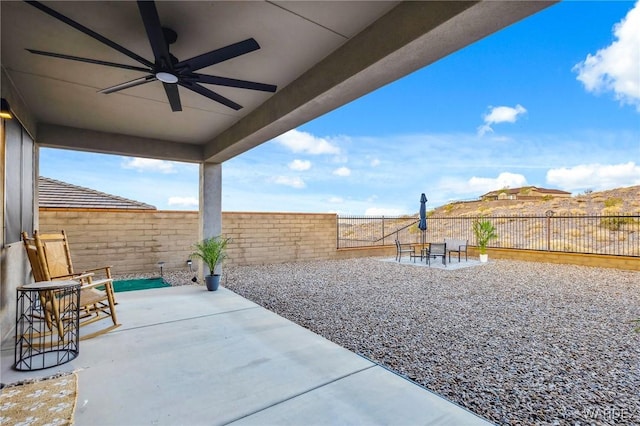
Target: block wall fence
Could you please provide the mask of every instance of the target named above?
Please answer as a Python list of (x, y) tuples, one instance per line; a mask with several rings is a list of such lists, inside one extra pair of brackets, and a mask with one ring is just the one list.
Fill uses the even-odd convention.
[[(164, 262), (164, 271), (186, 268), (192, 244), (199, 239), (199, 216), (197, 211), (167, 211), (91, 209), (62, 209), (40, 208), (39, 213), (39, 232), (65, 230), (68, 236), (75, 270), (82, 270), (105, 264), (112, 265), (114, 273), (123, 274), (159, 271), (159, 262)], [(339, 258), (336, 248), (336, 234), (337, 218), (336, 214), (266, 213), (222, 212), (222, 234), (232, 239), (228, 249), (229, 258), (225, 264), (236, 265), (263, 264)]]
[[(169, 211), (90, 209), (62, 209), (40, 208), (39, 213), (39, 231), (44, 232), (65, 230), (69, 238), (75, 270), (82, 270), (105, 265), (112, 265), (115, 274), (127, 274), (159, 272), (159, 262), (164, 262), (163, 267), (165, 271), (187, 268), (186, 262), (191, 252), (191, 246), (199, 237), (199, 216), (197, 211)], [(318, 260), (328, 260), (375, 256), (395, 256), (395, 248), (390, 246), (344, 249), (337, 249), (336, 238), (337, 218), (336, 214), (239, 212), (222, 212), (222, 234), (232, 239), (228, 252), (227, 265), (249, 265)], [(523, 250), (513, 250), (489, 249), (490, 258), (513, 259), (538, 262), (563, 263), (634, 270), (640, 271), (640, 260), (636, 257), (579, 254)], [(470, 256), (477, 256), (474, 251), (470, 250)]]

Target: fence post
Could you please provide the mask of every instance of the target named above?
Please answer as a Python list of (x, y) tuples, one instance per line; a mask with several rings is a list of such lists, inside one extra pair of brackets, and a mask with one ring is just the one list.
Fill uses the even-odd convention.
[(550, 247), (551, 243), (551, 218), (554, 214), (555, 213), (551, 210), (547, 210), (545, 213), (546, 219), (547, 242), (547, 251), (551, 251)]
[(385, 243), (385, 227), (384, 216), (382, 216), (382, 244), (384, 247)]

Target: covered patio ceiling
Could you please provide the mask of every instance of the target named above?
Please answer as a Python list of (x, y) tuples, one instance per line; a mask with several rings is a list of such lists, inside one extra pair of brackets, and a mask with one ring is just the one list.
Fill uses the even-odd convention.
[[(160, 22), (177, 33), (178, 39), (169, 49), (181, 61), (252, 37), (259, 43), (260, 49), (202, 69), (200, 73), (277, 85), (276, 93), (220, 86), (206, 86), (243, 107), (237, 111), (184, 88), (179, 88), (183, 111), (173, 113), (161, 82), (155, 81), (110, 94), (98, 93), (103, 89), (144, 76), (141, 72), (32, 54), (26, 48), (135, 66), (141, 66), (136, 61), (24, 2), (4, 2), (0, 3), (1, 27), (2, 96), (8, 100), (25, 126), (42, 146), (181, 161), (221, 163), (285, 132), (440, 59), (449, 54), (555, 3), (551, 1), (411, 2), (383, 1), (249, 1), (245, 2), (195, 1), (165, 1), (156, 3)], [(43, 2), (49, 7), (152, 62), (154, 57), (136, 2)]]

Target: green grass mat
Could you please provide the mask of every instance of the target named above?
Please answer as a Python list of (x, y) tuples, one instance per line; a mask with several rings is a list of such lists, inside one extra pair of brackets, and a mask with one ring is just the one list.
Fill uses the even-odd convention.
[(113, 283), (115, 292), (121, 292), (139, 290), (151, 289), (153, 288), (170, 287), (170, 284), (166, 283), (162, 278), (143, 278), (141, 279), (134, 279), (115, 281)]

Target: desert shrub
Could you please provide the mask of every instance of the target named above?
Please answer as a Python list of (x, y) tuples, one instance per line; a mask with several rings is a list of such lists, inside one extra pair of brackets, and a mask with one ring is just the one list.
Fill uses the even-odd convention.
[(576, 238), (581, 236), (582, 235), (582, 231), (574, 228), (574, 229), (569, 230), (567, 233), (570, 237)]
[(633, 223), (634, 221), (632, 217), (618, 216), (613, 216), (609, 217), (603, 217), (600, 221), (600, 226), (607, 229), (611, 231), (619, 231), (623, 225)]
[(551, 201), (553, 198), (554, 197), (550, 195), (546, 195), (542, 197), (541, 196), (542, 201)]
[(531, 223), (526, 226), (526, 228), (524, 232), (525, 237), (530, 238), (534, 237), (538, 235), (543, 235), (545, 226), (540, 222), (536, 221)]
[(525, 245), (524, 244), (522, 248), (526, 249), (537, 250), (545, 250), (546, 248), (546, 239), (542, 237), (537, 237), (539, 238), (529, 238)]
[(607, 207), (613, 207), (621, 205), (623, 202), (623, 200), (621, 198), (617, 197), (613, 197), (606, 199), (604, 202), (604, 206)]

